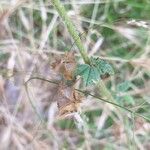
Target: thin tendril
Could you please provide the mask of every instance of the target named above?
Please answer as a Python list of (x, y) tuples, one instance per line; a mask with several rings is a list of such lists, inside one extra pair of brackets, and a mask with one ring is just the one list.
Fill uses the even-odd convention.
[[(139, 114), (140, 113), (137, 113), (133, 111), (128, 108), (122, 106), (113, 102), (109, 101), (106, 99), (104, 99), (98, 96), (91, 94), (86, 91), (78, 90), (80, 89), (74, 89), (77, 91), (86, 95), (89, 95), (104, 102), (108, 103), (123, 109), (131, 113), (132, 114), (133, 114), (138, 117), (142, 117), (143, 118), (149, 122), (150, 122), (150, 118), (144, 116)], [(26, 86), (28, 82), (34, 79), (36, 79), (48, 82), (53, 84), (57, 84), (58, 86), (59, 83), (55, 81), (53, 81), (39, 77), (33, 77), (29, 79), (28, 79), (25, 83)]]

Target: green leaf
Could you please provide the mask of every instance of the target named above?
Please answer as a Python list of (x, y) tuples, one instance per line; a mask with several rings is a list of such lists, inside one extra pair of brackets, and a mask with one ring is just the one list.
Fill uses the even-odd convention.
[(132, 96), (128, 95), (127, 95), (125, 96), (124, 97), (124, 101), (128, 104), (134, 105), (135, 103), (134, 98)]
[(9, 58), (9, 54), (7, 53), (0, 52), (0, 62), (5, 60)]
[(120, 92), (125, 92), (130, 88), (132, 87), (132, 83), (130, 81), (127, 81), (123, 82), (117, 85), (117, 91)]
[(90, 65), (86, 64), (79, 64), (77, 67), (75, 75), (78, 76), (76, 75), (80, 75), (83, 79), (85, 86), (88, 86), (94, 84), (98, 81), (100, 80), (100, 76), (106, 74), (106, 73), (108, 74), (112, 74), (114, 73), (112, 68), (106, 61), (100, 60), (98, 57), (97, 59), (92, 57), (91, 59), (91, 63)]
[(105, 75), (106, 74), (113, 75), (114, 73), (114, 71), (110, 64), (107, 62), (98, 58), (93, 58), (92, 56), (91, 60), (92, 64), (97, 66), (97, 67), (99, 71), (100, 75)]
[(93, 84), (100, 80), (100, 77), (98, 69), (96, 67), (88, 65), (89, 64), (81, 64), (77, 66), (76, 75), (80, 75), (83, 79), (85, 86), (88, 86)]

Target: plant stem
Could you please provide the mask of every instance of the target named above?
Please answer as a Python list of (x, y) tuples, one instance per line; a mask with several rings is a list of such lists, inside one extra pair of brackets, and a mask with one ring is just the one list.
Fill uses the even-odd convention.
[(110, 90), (109, 92), (103, 81), (101, 80), (100, 79), (98, 86), (100, 90), (100, 91), (102, 94), (102, 96), (107, 97), (107, 99), (111, 102), (115, 102), (115, 100), (110, 92)]
[[(70, 19), (67, 15), (66, 11), (64, 7), (61, 3), (60, 0), (51, 0), (52, 3), (55, 8), (61, 17), (67, 27), (68, 30), (70, 34), (74, 40), (76, 45), (79, 49), (81, 55), (85, 63), (90, 64), (90, 58), (89, 58), (87, 53), (83, 45), (83, 43), (82, 43), (78, 33), (75, 27)], [(109, 90), (107, 88), (102, 80), (99, 82), (99, 86), (101, 93), (102, 91), (103, 96), (107, 97), (107, 99), (108, 99), (112, 102), (114, 102), (115, 101)]]
[(79, 49), (81, 55), (85, 63), (90, 64), (90, 60), (86, 51), (81, 41), (79, 34), (76, 29), (69, 17), (68, 18), (67, 13), (64, 6), (61, 4), (60, 0), (51, 0), (52, 3), (55, 8), (61, 17), (67, 27), (68, 30), (70, 34), (74, 40), (74, 41), (76, 45)]

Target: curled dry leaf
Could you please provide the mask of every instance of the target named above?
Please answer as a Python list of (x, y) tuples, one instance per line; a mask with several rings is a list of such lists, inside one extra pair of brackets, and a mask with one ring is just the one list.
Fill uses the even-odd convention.
[(148, 70), (150, 70), (150, 59), (135, 59), (131, 61), (131, 64), (134, 65), (140, 66), (146, 68)]
[(54, 70), (56, 72), (62, 76), (64, 76), (63, 77), (58, 87), (57, 93), (54, 98), (55, 101), (57, 101), (57, 103), (59, 111), (59, 116), (62, 117), (60, 118), (65, 117), (71, 113), (74, 112), (78, 111), (79, 106), (81, 102), (81, 95), (75, 90), (74, 85), (76, 81), (75, 80), (74, 74), (77, 64), (76, 64), (74, 52), (70, 51), (72, 52), (65, 53), (64, 57), (62, 58), (56, 58), (55, 62), (53, 64), (52, 62), (52, 67)]
[(68, 54), (67, 52), (63, 58), (56, 58), (55, 62), (53, 63), (52, 64), (53, 69), (60, 74), (64, 76), (63, 77), (66, 79), (64, 80), (73, 80), (74, 78), (74, 73), (76, 66), (76, 64), (74, 52), (68, 52)]
[(75, 88), (72, 86), (68, 86), (63, 83), (60, 83), (58, 90), (58, 92), (56, 96), (55, 95), (55, 99), (56, 99), (59, 111), (59, 116), (65, 116), (73, 112), (77, 112), (80, 104), (81, 102), (81, 96), (76, 90), (75, 92)]

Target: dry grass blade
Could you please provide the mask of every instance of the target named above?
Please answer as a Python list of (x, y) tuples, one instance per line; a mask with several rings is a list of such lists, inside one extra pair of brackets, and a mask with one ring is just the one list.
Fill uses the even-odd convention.
[[(44, 149), (49, 150), (53, 149), (56, 150), (65, 149), (74, 150), (79, 149), (84, 150), (107, 149), (124, 150), (129, 149), (150, 150), (149, 140), (150, 126), (149, 121), (150, 107), (150, 81), (150, 62), (149, 58), (150, 38), (150, 24), (149, 20), (150, 16), (150, 1), (144, 0), (139, 2), (126, 0), (83, 0), (69, 0), (61, 1), (67, 10), (67, 13), (77, 28), (83, 44), (86, 48), (89, 57), (104, 59), (112, 64), (115, 73), (112, 77), (105, 75), (101, 77), (113, 96), (114, 102), (110, 102), (111, 97), (107, 98), (103, 95), (103, 91), (97, 86), (84, 87), (78, 78), (74, 76), (74, 71), (78, 64), (83, 63), (76, 47), (61, 19), (49, 0), (0, 0), (0, 150), (40, 150)], [(31, 82), (28, 85), (28, 94), (26, 91), (24, 84), (29, 78)], [(132, 83), (127, 89), (124, 82)], [(121, 89), (119, 85), (125, 85)], [(68, 49), (71, 52), (67, 53)]]
[(135, 59), (130, 61), (130, 63), (136, 66), (139, 66), (144, 68), (150, 71), (150, 59), (146, 58), (145, 59), (141, 58), (142, 59)]
[(9, 18), (15, 11), (16, 10), (20, 7), (18, 6), (20, 6), (28, 0), (18, 0), (15, 2), (16, 3), (7, 7), (9, 8), (3, 9), (0, 11), (0, 23), (4, 22), (7, 18), (8, 20), (8, 16)]
[(4, 93), (4, 81), (1, 75), (0, 78), (0, 102), (2, 98)]
[(27, 131), (22, 125), (22, 124), (17, 121), (15, 117), (8, 113), (7, 111), (4, 107), (0, 107), (0, 128), (1, 138), (1, 142), (3, 142), (3, 145), (1, 145), (1, 149), (9, 149), (11, 147), (12, 150), (19, 149), (24, 149), (24, 147), (28, 148), (28, 144), (32, 143), (32, 147), (35, 149), (41, 149), (45, 147), (47, 149), (48, 147), (42, 142), (38, 142), (38, 140), (31, 141), (33, 140), (33, 138), (32, 134)]

